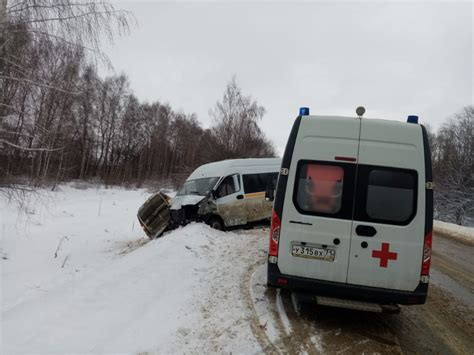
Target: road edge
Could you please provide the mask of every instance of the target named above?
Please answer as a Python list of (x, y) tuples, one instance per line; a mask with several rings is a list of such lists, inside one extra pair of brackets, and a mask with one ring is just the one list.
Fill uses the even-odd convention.
[(451, 240), (462, 244), (468, 246), (473, 247), (474, 245), (474, 240), (467, 239), (457, 236), (445, 231), (446, 230), (441, 230), (435, 227), (434, 228), (434, 233), (436, 236)]

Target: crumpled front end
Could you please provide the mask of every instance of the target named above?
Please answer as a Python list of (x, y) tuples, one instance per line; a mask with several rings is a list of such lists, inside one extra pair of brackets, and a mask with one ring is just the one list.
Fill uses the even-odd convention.
[(215, 205), (209, 197), (201, 196), (194, 196), (193, 199), (186, 198), (177, 200), (173, 199), (172, 205), (170, 209), (172, 224), (176, 226), (185, 225), (189, 223), (194, 221), (201, 222), (207, 222), (208, 218), (211, 214)]
[(209, 219), (216, 210), (216, 205), (210, 196), (193, 196), (189, 195), (172, 198), (160, 191), (149, 198), (140, 208), (137, 215), (141, 226), (147, 235), (151, 239), (159, 237), (164, 231), (182, 226), (192, 222), (208, 222)]

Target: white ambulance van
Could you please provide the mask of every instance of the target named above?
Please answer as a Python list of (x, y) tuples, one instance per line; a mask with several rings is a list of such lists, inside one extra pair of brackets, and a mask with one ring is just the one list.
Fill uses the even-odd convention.
[(303, 294), (320, 304), (361, 309), (368, 305), (378, 305), (381, 310), (399, 304), (424, 304), (427, 296), (431, 255), (433, 208), (432, 174), (430, 152), (426, 130), (418, 121), (418, 116), (408, 116), (408, 123), (358, 117), (310, 116), (308, 108), (301, 108), (290, 135), (283, 158), (272, 211), (267, 280), (269, 286), (292, 289), (295, 293)]

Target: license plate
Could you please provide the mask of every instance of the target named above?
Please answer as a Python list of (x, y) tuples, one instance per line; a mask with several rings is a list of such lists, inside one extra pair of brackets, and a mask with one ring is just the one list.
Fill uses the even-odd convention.
[(328, 261), (335, 261), (335, 249), (325, 248), (321, 248), (299, 245), (292, 245), (292, 255), (294, 256), (308, 258), (318, 259)]

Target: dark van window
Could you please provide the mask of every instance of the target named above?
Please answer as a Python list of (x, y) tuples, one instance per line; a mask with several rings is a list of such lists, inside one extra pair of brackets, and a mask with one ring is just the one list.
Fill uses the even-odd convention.
[(261, 192), (265, 191), (269, 188), (276, 189), (276, 182), (278, 178), (278, 173), (261, 173), (259, 174), (249, 174), (243, 175), (243, 181), (245, 193)]
[(308, 163), (300, 166), (298, 177), (296, 200), (299, 207), (304, 211), (328, 214), (336, 214), (341, 210), (344, 174), (344, 170), (341, 166), (327, 165)]
[(356, 208), (356, 214), (355, 219), (369, 221), (392, 224), (404, 225), (409, 223), (416, 213), (417, 181), (417, 172), (411, 170), (369, 166), (361, 166), (359, 170), (357, 200), (358, 208)]
[(231, 194), (239, 190), (239, 186), (235, 186), (234, 180), (234, 176), (236, 175), (233, 175), (225, 177), (217, 189), (216, 194), (217, 198), (223, 197)]
[(369, 173), (368, 180), (368, 186), (366, 210), (369, 217), (376, 219), (393, 221), (398, 222), (402, 222), (407, 220), (413, 212), (413, 204), (415, 189), (415, 180), (412, 174), (401, 172), (385, 171), (377, 170), (373, 170)]

